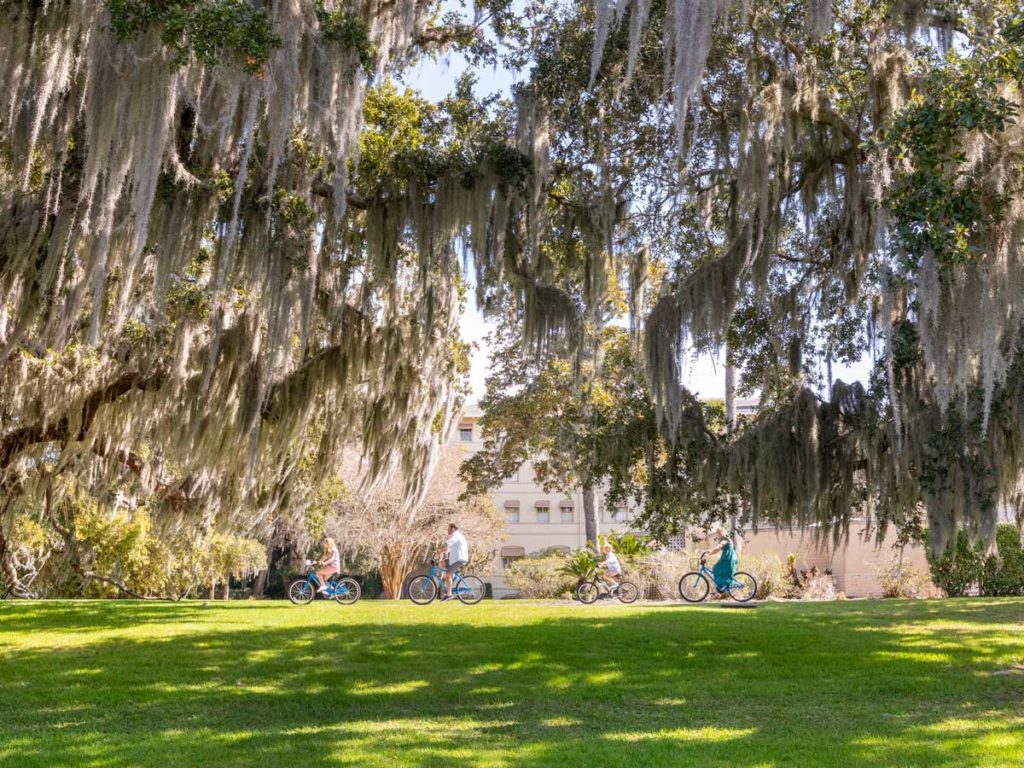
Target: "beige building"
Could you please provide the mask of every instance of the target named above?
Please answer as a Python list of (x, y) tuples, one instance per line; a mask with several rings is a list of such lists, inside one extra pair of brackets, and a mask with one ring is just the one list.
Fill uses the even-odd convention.
[[(504, 579), (504, 567), (510, 560), (552, 548), (559, 548), (567, 551), (586, 545), (582, 493), (546, 492), (536, 483), (531, 466), (528, 462), (490, 494), (495, 504), (504, 513), (506, 538), (487, 573), (480, 575), (492, 584), (495, 597), (501, 597), (511, 592)], [(816, 567), (821, 571), (831, 569), (838, 590), (850, 597), (878, 595), (880, 588), (877, 573), (879, 566), (894, 554), (890, 540), (879, 547), (875, 545), (873, 535), (865, 535), (851, 526), (848, 542), (834, 546), (828, 536), (820, 542), (813, 529), (789, 531), (761, 527), (757, 533), (745, 531), (742, 556), (774, 554), (785, 561), (789, 554), (796, 554), (800, 569)], [(606, 508), (602, 493), (597, 493), (599, 533), (630, 531), (633, 511), (627, 508)], [(453, 439), (471, 453), (483, 447), (481, 431), (477, 423), (482, 412), (472, 405), (464, 413)], [(920, 547), (904, 553), (905, 560), (918, 569), (926, 569), (924, 553)], [(737, 412), (743, 415), (756, 412), (756, 402), (737, 402)]]
[[(509, 560), (547, 549), (557, 547), (567, 551), (585, 546), (586, 542), (582, 492), (568, 494), (557, 492), (548, 493), (536, 483), (531, 464), (527, 462), (512, 476), (490, 494), (497, 508), (504, 514), (506, 539), (497, 554), (489, 573), (481, 576), (492, 583), (495, 597), (501, 597), (510, 592), (504, 578), (504, 566)], [(454, 439), (471, 454), (483, 447), (481, 431), (477, 424), (481, 411), (475, 406), (469, 406), (464, 413)], [(602, 533), (612, 529), (621, 531), (628, 529), (629, 513), (627, 509), (606, 509), (598, 493), (598, 511), (599, 529)]]

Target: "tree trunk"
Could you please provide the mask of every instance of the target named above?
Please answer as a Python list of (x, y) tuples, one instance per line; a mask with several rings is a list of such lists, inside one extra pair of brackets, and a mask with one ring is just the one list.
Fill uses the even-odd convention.
[[(9, 589), (15, 589), (18, 585), (18, 575), (7, 555), (7, 540), (3, 534), (2, 527), (0, 527), (0, 597)], [(5, 581), (10, 582), (5, 585)]]
[[(732, 364), (731, 357), (731, 351), (727, 344), (725, 352), (725, 405), (726, 419), (728, 431), (732, 433), (736, 425), (736, 419), (735, 368)], [(730, 510), (730, 518), (729, 522), (731, 537), (738, 556), (742, 548), (742, 538), (740, 534), (738, 513), (740, 500), (732, 494), (729, 498)]]
[(265, 592), (269, 576), (269, 567), (258, 572), (254, 581), (253, 590), (253, 598), (260, 598), (264, 597)]
[(268, 540), (266, 547), (266, 559), (267, 565), (266, 569), (262, 570), (257, 574), (254, 582), (253, 597), (258, 598), (264, 597), (267, 586), (268, 586), (270, 573), (274, 566), (276, 549), (275, 545), (276, 535), (276, 526)]
[(587, 543), (596, 549), (598, 537), (598, 523), (594, 489), (588, 486), (583, 489), (583, 506), (585, 529), (585, 534)]
[(726, 419), (729, 431), (731, 432), (735, 426), (736, 419), (735, 402), (735, 369), (728, 359), (729, 352), (727, 348), (726, 353), (725, 382), (725, 405)]
[(217, 581), (214, 577), (210, 582), (208, 597), (209, 600), (212, 601), (216, 599), (216, 589)]
[(230, 600), (230, 579), (226, 579), (224, 585), (222, 596), (222, 600)]
[(384, 599), (400, 599), (402, 595), (402, 590), (408, 571), (404, 557), (385, 553), (382, 557), (380, 571)]

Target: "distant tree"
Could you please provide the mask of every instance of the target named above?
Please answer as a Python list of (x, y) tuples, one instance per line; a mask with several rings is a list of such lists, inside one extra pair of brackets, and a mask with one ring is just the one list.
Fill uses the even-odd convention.
[(215, 599), (217, 583), (223, 583), (222, 599), (228, 599), (230, 595), (230, 579), (235, 578), (247, 578), (267, 568), (267, 555), (265, 545), (261, 542), (236, 535), (214, 534), (202, 558), (202, 570), (204, 579), (209, 585), (209, 599)]
[(358, 488), (360, 473), (357, 459), (353, 455), (347, 463), (344, 478), (355, 480), (347, 492), (335, 501), (325, 527), (328, 534), (334, 537), (345, 556), (368, 561), (379, 570), (385, 598), (398, 599), (408, 576), (445, 542), (448, 522), (454, 522), (469, 540), (471, 564), (477, 569), (490, 559), (503, 529), (503, 520), (492, 501), (483, 494), (469, 494), (458, 473), (463, 454), (459, 446), (447, 446), (442, 452), (438, 464), (421, 502), (409, 505), (403, 478), (397, 476), (380, 488), (361, 493)]
[[(560, 359), (541, 365), (521, 346), (508, 323), (502, 323), (492, 337), (494, 352), (485, 396), (481, 399), (484, 448), (465, 461), (461, 473), (470, 492), (481, 493), (498, 486), (527, 461), (531, 464), (537, 481), (547, 492), (582, 493), (586, 540), (595, 547), (598, 539), (597, 494), (603, 485), (607, 490), (606, 504), (619, 504), (631, 498), (642, 507), (641, 519), (655, 528), (658, 534), (672, 533), (682, 522), (707, 510), (694, 495), (678, 490), (702, 456), (696, 442), (672, 449), (662, 440), (639, 354), (626, 328), (607, 327), (592, 359), (581, 363)], [(688, 406), (703, 423), (703, 407), (694, 399)]]

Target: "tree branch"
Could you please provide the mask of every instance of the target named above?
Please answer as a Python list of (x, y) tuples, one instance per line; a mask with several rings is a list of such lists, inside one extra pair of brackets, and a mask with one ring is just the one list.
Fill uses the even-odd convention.
[(33, 446), (43, 443), (77, 441), (83, 440), (91, 427), (100, 408), (115, 401), (133, 390), (143, 391), (158, 387), (165, 381), (166, 373), (162, 368), (147, 375), (139, 371), (126, 372), (89, 394), (81, 401), (79, 428), (72, 434), (70, 413), (51, 423), (41, 422), (18, 427), (0, 439), (0, 472), (7, 470), (19, 455)]

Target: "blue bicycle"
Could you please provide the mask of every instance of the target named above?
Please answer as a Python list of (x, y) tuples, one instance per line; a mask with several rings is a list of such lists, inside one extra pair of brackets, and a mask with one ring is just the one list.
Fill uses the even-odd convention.
[[(407, 587), (407, 593), (411, 601), (419, 605), (427, 605), (445, 591), (442, 577), (446, 570), (438, 565), (437, 560), (432, 560), (427, 574), (416, 577), (409, 581)], [(485, 587), (483, 581), (477, 577), (463, 575), (461, 570), (453, 573), (452, 594), (465, 604), (472, 605), (480, 602), (485, 594)]]
[[(685, 574), (679, 581), (679, 591), (681, 596), (685, 601), (693, 603), (702, 602), (709, 593), (711, 585), (715, 583), (712, 571), (707, 567), (706, 562), (707, 552), (701, 554), (699, 571), (693, 571)], [(724, 589), (720, 589), (715, 585), (719, 594), (727, 594), (738, 602), (747, 602), (755, 597), (757, 590), (757, 584), (755, 578), (748, 573), (737, 571), (729, 585)]]
[[(340, 577), (336, 575), (329, 578), (326, 588), (322, 594), (329, 599), (333, 599), (341, 605), (352, 605), (361, 598), (361, 588), (357, 581), (349, 577)], [(315, 570), (310, 570), (307, 577), (292, 582), (288, 591), (289, 600), (296, 605), (305, 605), (313, 601), (321, 584)], [(308, 560), (305, 566), (310, 567)]]

